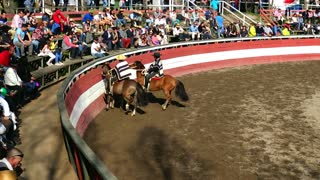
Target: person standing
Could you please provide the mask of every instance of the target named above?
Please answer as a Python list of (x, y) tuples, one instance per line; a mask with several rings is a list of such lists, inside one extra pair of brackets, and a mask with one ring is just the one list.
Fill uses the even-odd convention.
[(217, 27), (217, 37), (220, 38), (221, 38), (221, 34), (224, 33), (224, 18), (219, 14), (221, 13), (218, 13), (215, 19), (216, 19)]

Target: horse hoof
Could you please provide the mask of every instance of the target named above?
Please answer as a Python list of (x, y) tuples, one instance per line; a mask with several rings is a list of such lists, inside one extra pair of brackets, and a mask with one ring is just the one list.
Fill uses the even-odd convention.
[(163, 111), (167, 109), (166, 108), (165, 106), (162, 106), (162, 109)]

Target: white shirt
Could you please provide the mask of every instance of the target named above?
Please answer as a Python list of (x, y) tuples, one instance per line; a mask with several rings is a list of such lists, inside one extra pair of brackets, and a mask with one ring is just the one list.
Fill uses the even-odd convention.
[(100, 43), (93, 42), (91, 46), (91, 53), (92, 55), (98, 53), (99, 53), (101, 52), (96, 50), (96, 49), (100, 49), (101, 48)]
[(13, 167), (12, 166), (6, 158), (4, 158), (0, 160), (0, 162), (2, 162), (6, 165), (9, 170), (13, 171)]
[(15, 70), (11, 67), (9, 67), (6, 72), (4, 76), (4, 80), (6, 85), (13, 86), (20, 86), (22, 82), (21, 78), (18, 75), (16, 71), (17, 70)]
[(8, 102), (1, 96), (0, 97), (0, 106), (2, 106), (3, 110), (3, 115), (7, 117), (10, 116), (11, 113), (10, 110)]

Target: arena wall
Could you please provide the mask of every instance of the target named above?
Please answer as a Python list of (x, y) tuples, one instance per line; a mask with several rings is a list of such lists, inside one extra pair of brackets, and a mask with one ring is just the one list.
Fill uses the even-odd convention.
[[(236, 40), (228, 43), (214, 43), (199, 45), (188, 45), (183, 47), (167, 49), (161, 49), (162, 58), (165, 71), (165, 74), (169, 74), (175, 76), (181, 76), (181, 75), (214, 69), (247, 65), (306, 60), (320, 60), (320, 39), (314, 38), (308, 39), (282, 39), (262, 41), (240, 41)], [(78, 134), (82, 137), (88, 125), (95, 117), (99, 113), (105, 108), (105, 103), (103, 98), (105, 90), (101, 75), (101, 69), (100, 64), (110, 60), (111, 59), (98, 62), (94, 67), (79, 76), (71, 82), (69, 82), (69, 89), (63, 93), (66, 110), (71, 124), (75, 129)], [(141, 60), (148, 67), (153, 60), (152, 55), (155, 49), (131, 56), (126, 60), (131, 63), (137, 60)], [(132, 78), (135, 78), (135, 73), (133, 69), (133, 74)]]

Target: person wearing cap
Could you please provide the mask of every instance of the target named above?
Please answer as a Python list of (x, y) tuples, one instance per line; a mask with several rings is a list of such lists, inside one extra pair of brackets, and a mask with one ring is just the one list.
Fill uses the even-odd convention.
[(6, 157), (0, 160), (0, 171), (5, 171), (9, 170), (10, 171), (14, 171), (18, 177), (20, 175), (23, 171), (21, 163), (23, 159), (24, 155), (22, 151), (20, 149), (16, 148), (12, 148), (7, 151), (7, 153)]
[(94, 40), (94, 41), (91, 46), (91, 55), (96, 58), (106, 57), (105, 56), (105, 51), (103, 51), (101, 46), (99, 42), (99, 37), (96, 37)]
[(270, 23), (267, 23), (264, 27), (264, 32), (265, 36), (266, 36), (270, 37), (274, 35), (273, 33), (272, 26)]
[(162, 62), (160, 56), (161, 58), (161, 56), (160, 52), (155, 52), (153, 55), (154, 59), (155, 58), (154, 62), (150, 65), (147, 71), (148, 74), (145, 75), (145, 82), (144, 87), (147, 92), (148, 90), (149, 81), (152, 77), (156, 76), (159, 77), (163, 77), (164, 73), (163, 72), (163, 67)]

